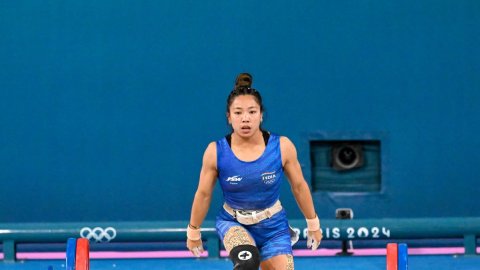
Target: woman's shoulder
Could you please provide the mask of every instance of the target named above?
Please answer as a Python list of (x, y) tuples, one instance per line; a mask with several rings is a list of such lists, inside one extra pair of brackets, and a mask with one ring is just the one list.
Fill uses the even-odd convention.
[(223, 149), (224, 147), (224, 145), (228, 144), (226, 137), (223, 137), (215, 141), (211, 141), (207, 146), (205, 152), (205, 154), (210, 153), (210, 154), (214, 154), (216, 157), (217, 149)]
[(215, 148), (218, 142), (219, 141), (212, 141), (208, 143), (207, 148), (207, 149), (211, 148)]
[(287, 136), (279, 135), (275, 135), (278, 137), (281, 144), (292, 144), (292, 142)]
[(207, 146), (205, 150), (205, 155), (210, 155), (215, 154), (216, 156), (217, 142), (218, 141), (211, 141)]
[(217, 152), (216, 148), (217, 150), (216, 142), (214, 141), (209, 143), (204, 152), (203, 159), (204, 166), (205, 165), (209, 165), (213, 167), (216, 167)]
[(280, 147), (282, 154), (282, 155), (289, 154), (293, 152), (294, 154), (296, 151), (296, 149), (294, 144), (288, 137), (284, 136), (279, 136)]

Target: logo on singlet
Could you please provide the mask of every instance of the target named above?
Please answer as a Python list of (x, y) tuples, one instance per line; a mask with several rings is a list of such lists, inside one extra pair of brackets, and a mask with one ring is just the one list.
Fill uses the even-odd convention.
[(226, 181), (227, 182), (232, 182), (232, 184), (237, 184), (234, 182), (238, 182), (242, 180), (242, 178), (238, 175), (234, 176), (232, 176), (227, 178)]
[(262, 174), (261, 173), (262, 181), (266, 184), (271, 184), (276, 181), (275, 180), (276, 176), (275, 171), (271, 172), (266, 172)]

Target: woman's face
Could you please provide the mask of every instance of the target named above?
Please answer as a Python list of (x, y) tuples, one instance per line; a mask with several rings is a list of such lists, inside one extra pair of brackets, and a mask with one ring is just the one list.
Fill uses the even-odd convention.
[(263, 119), (263, 114), (260, 109), (260, 106), (257, 102), (254, 96), (250, 95), (240, 95), (235, 98), (232, 103), (229, 109), (229, 113), (227, 113), (227, 117), (229, 124), (231, 124), (233, 129), (235, 133), (242, 137), (246, 138), (251, 136), (257, 132)]

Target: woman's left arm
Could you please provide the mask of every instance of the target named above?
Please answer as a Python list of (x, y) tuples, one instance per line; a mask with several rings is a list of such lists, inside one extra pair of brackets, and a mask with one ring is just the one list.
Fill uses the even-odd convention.
[(283, 168), (291, 186), (292, 191), (295, 198), (299, 207), (306, 219), (312, 219), (316, 217), (316, 213), (314, 208), (312, 196), (308, 185), (303, 176), (300, 164), (297, 158), (297, 153), (294, 144), (286, 137), (281, 137), (280, 142), (281, 147)]
[(280, 137), (280, 143), (283, 168), (291, 186), (292, 192), (299, 207), (306, 219), (309, 232), (309, 236), (314, 242), (310, 243), (307, 240), (307, 245), (311, 245), (314, 250), (320, 243), (322, 237), (322, 233), (320, 229), (320, 223), (314, 207), (312, 196), (308, 185), (304, 178), (299, 161), (298, 161), (296, 149), (293, 143), (286, 137)]

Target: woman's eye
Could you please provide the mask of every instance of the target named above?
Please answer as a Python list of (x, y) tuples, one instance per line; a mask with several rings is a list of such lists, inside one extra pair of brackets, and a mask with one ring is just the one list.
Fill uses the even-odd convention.
[(255, 114), (257, 112), (255, 111), (250, 111), (250, 114)]
[(235, 115), (240, 115), (242, 113), (240, 112), (234, 112)]

